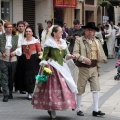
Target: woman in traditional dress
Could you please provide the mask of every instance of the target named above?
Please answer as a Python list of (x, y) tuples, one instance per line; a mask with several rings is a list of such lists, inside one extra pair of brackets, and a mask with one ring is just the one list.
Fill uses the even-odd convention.
[(67, 65), (63, 61), (64, 57), (66, 59), (76, 59), (76, 56), (70, 55), (72, 54), (67, 54), (67, 45), (65, 41), (65, 40), (62, 39), (62, 28), (59, 26), (55, 25), (52, 30), (52, 34), (51, 32), (52, 37), (45, 42), (44, 47), (43, 57), (41, 63), (40, 61), (41, 68), (42, 66), (46, 66), (49, 67), (52, 71), (53, 73), (54, 74), (49, 76), (46, 82), (42, 82), (36, 86), (36, 89), (35, 89), (32, 101), (33, 107), (37, 109), (48, 110), (49, 115), (52, 117), (52, 120), (56, 120), (56, 110), (63, 110), (70, 109), (74, 109), (76, 108), (75, 95), (77, 92), (77, 87), (74, 82), (69, 69)]
[(112, 30), (110, 26), (112, 25), (105, 25), (105, 30), (104, 28), (105, 33), (105, 37), (108, 51), (108, 58), (114, 58), (112, 57), (113, 55), (113, 50), (112, 46), (113, 42), (112, 41)]
[(32, 94), (34, 90), (35, 84), (35, 76), (38, 72), (39, 68), (39, 62), (40, 62), (38, 58), (38, 55), (41, 51), (41, 46), (39, 40), (32, 36), (34, 36), (33, 30), (30, 26), (25, 29), (25, 35), (26, 35), (25, 39), (23, 39), (21, 43), (22, 43), (22, 56), (20, 56), (18, 63), (17, 72), (16, 77), (17, 75), (16, 81), (17, 79), (16, 86), (18, 90), (20, 90), (28, 92), (28, 99), (32, 99)]

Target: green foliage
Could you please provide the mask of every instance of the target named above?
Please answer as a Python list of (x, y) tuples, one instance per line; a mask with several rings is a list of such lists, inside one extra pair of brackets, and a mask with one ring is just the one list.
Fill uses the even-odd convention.
[(98, 6), (99, 5), (103, 7), (110, 6), (113, 5), (107, 0), (99, 0), (98, 2)]

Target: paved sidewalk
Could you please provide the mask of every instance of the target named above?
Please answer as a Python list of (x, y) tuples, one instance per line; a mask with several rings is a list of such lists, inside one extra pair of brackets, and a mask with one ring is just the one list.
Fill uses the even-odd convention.
[[(100, 110), (104, 111), (106, 114), (105, 116), (101, 117), (92, 117), (91, 112), (92, 114), (92, 94), (90, 91), (88, 82), (87, 87), (85, 94), (83, 94), (82, 105), (83, 110), (85, 114), (85, 116), (77, 116), (75, 112), (75, 111), (70, 110), (62, 111), (57, 112), (58, 120), (102, 120), (120, 120), (119, 109), (120, 111), (120, 81), (115, 81), (114, 79), (114, 75), (116, 75), (116, 69), (111, 70), (113, 71), (107, 72), (100, 77), (100, 83), (101, 87), (100, 96)], [(6, 103), (2, 102), (2, 94), (0, 94), (0, 120), (50, 120), (50, 117), (48, 116), (47, 112), (43, 110), (39, 110), (33, 109), (33, 106), (31, 105), (31, 101), (28, 101), (26, 98), (27, 95), (23, 95), (18, 93), (13, 93), (14, 97), (14, 99), (12, 100), (8, 100), (10, 101)]]
[[(100, 80), (101, 91), (100, 92), (100, 106), (99, 104), (100, 110), (101, 110), (105, 112), (107, 114), (105, 115), (116, 117), (120, 117), (120, 81), (116, 80), (115, 82), (114, 77), (116, 74), (116, 69), (113, 69), (113, 70), (103, 75), (99, 78)], [(88, 83), (86, 89), (87, 87), (87, 89), (85, 94), (83, 94), (83, 98), (82, 105), (83, 111), (87, 112), (85, 113), (90, 113), (88, 112), (92, 111), (92, 94), (89, 89), (89, 85)]]

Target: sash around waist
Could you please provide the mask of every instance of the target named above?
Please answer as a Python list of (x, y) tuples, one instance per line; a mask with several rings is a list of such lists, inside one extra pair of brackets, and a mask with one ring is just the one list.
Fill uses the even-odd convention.
[(91, 65), (88, 65), (83, 63), (79, 61), (75, 61), (76, 66), (80, 67), (84, 67), (89, 68), (98, 66), (97, 65), (97, 60), (91, 60)]
[(5, 58), (1, 56), (2, 60), (8, 62), (12, 62), (17, 61), (17, 57), (15, 56), (10, 56), (11, 50), (12, 49), (5, 49), (5, 52), (4, 53), (8, 56), (6, 57)]

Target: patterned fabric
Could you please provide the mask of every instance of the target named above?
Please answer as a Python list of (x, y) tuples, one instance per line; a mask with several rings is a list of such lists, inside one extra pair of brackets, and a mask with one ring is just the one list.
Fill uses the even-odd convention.
[(120, 60), (119, 58), (115, 64), (115, 68), (116, 67), (120, 66)]
[(94, 40), (93, 43), (91, 45), (91, 59), (96, 60), (97, 60), (97, 55), (98, 57), (97, 52), (97, 46)]
[[(1, 34), (3, 35), (0, 35), (0, 52), (3, 52), (1, 53), (5, 52), (6, 39), (6, 35), (5, 34)], [(16, 50), (18, 43), (18, 36), (16, 35), (12, 35), (12, 51)]]
[(48, 67), (53, 71), (54, 74), (50, 76), (49, 77), (47, 81), (48, 82), (44, 82), (40, 84), (39, 84), (35, 90), (34, 97), (33, 95), (32, 103), (34, 107), (34, 108), (38, 109), (51, 110), (63, 110), (68, 109), (72, 108), (70, 109), (74, 109), (76, 108), (75, 95), (71, 92), (66, 83), (65, 80), (59, 72), (51, 66)]

